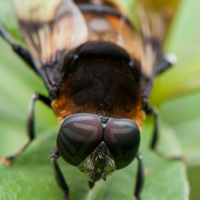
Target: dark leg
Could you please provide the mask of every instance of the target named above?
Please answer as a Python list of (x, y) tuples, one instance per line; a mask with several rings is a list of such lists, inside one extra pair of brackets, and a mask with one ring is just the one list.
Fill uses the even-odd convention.
[(88, 181), (88, 185), (89, 189), (92, 189), (94, 187), (95, 183), (90, 181)]
[[(55, 68), (56, 63), (55, 63), (51, 65), (46, 65), (41, 68), (37, 68), (37, 66), (35, 67), (34, 63), (31, 58), (31, 56), (29, 52), (13, 42), (12, 38), (0, 22), (0, 35), (12, 48), (29, 66), (30, 67), (42, 78), (48, 91), (49, 91), (49, 96), (52, 100), (53, 99), (57, 98), (57, 92), (60, 85), (55, 82), (55, 80), (51, 77), (54, 77), (54, 73), (58, 75), (59, 73), (60, 77), (58, 77), (60, 83), (61, 79), (61, 72), (60, 74), (61, 69), (57, 66)], [(54, 66), (52, 69), (52, 65)], [(57, 70), (53, 70), (53, 68), (55, 69)]]
[(138, 161), (138, 166), (137, 173), (136, 184), (134, 194), (137, 200), (141, 200), (140, 195), (139, 197), (142, 188), (143, 186), (144, 179), (143, 174), (142, 158), (141, 154), (139, 152), (136, 157), (137, 157)]
[(166, 70), (174, 64), (176, 63), (176, 59), (177, 60), (175, 55), (173, 54), (169, 54), (165, 55), (165, 56), (163, 60), (157, 68), (155, 73), (156, 75), (160, 74)]
[(21, 47), (15, 44), (14, 43), (11, 37), (7, 31), (6, 30), (0, 22), (0, 35), (10, 46), (11, 44), (11, 46), (14, 51), (15, 52), (32, 68), (37, 74), (38, 72), (36, 70), (31, 58), (29, 52), (24, 49)]
[(68, 186), (60, 169), (58, 163), (57, 165), (57, 160), (60, 156), (59, 152), (58, 151), (56, 147), (52, 152), (51, 155), (51, 159), (53, 163), (53, 167), (55, 174), (56, 180), (61, 189), (64, 191), (64, 198), (62, 199), (66, 200), (69, 200), (69, 190)]
[(34, 124), (34, 118), (35, 102), (36, 100), (40, 100), (41, 101), (50, 107), (51, 107), (51, 102), (48, 98), (44, 96), (39, 94), (40, 93), (34, 93), (31, 100), (29, 113), (28, 124), (28, 132), (29, 140), (18, 152), (11, 156), (6, 158), (5, 157), (1, 158), (1, 162), (2, 162), (9, 166), (13, 160), (23, 152), (35, 137)]
[(149, 109), (148, 105), (145, 110), (146, 112), (146, 114), (150, 114), (154, 116), (155, 118), (154, 127), (153, 136), (150, 147), (155, 153), (164, 158), (170, 160), (184, 160), (184, 157), (178, 156), (172, 156), (164, 153), (160, 151), (156, 148), (156, 146), (158, 142), (158, 115), (154, 108), (150, 107)]

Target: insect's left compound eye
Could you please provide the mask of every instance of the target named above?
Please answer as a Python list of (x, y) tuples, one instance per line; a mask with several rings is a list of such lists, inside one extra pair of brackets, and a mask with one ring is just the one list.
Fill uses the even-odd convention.
[(99, 144), (102, 141), (103, 137), (103, 128), (101, 124), (101, 122), (98, 116), (94, 114), (84, 113), (78, 113), (80, 114), (75, 114), (70, 116), (65, 119), (61, 126), (57, 139), (57, 147), (59, 152), (65, 161), (72, 165), (76, 166), (86, 158)]
[(140, 142), (140, 132), (138, 127), (136, 123), (133, 121), (129, 119), (123, 118), (110, 118), (105, 129), (104, 138), (104, 140), (115, 161), (115, 162), (117, 169), (120, 169), (125, 167), (132, 162), (136, 155), (137, 154)]

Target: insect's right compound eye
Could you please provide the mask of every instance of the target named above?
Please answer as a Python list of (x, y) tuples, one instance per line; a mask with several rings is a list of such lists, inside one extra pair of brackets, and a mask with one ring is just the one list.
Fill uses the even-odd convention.
[(101, 124), (101, 122), (98, 116), (94, 114), (84, 113), (78, 113), (80, 114), (75, 114), (70, 116), (65, 119), (61, 126), (57, 139), (57, 147), (59, 152), (65, 161), (72, 165), (77, 166), (81, 162), (99, 145), (103, 138), (103, 128)]
[(105, 129), (105, 131), (104, 140), (115, 161), (115, 162), (117, 169), (120, 169), (125, 167), (132, 162), (136, 155), (137, 154), (140, 142), (140, 132), (138, 127), (136, 123), (133, 121), (129, 119), (123, 118), (110, 118)]

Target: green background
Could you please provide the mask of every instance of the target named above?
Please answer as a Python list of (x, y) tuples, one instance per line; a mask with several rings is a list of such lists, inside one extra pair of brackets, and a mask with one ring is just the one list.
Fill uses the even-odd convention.
[[(145, 173), (145, 183), (141, 195), (144, 200), (183, 200), (188, 199), (189, 186), (191, 191), (190, 200), (197, 200), (200, 195), (199, 187), (200, 171), (200, 108), (199, 104), (200, 100), (200, 30), (200, 1), (196, 0), (184, 0), (180, 6), (165, 44), (165, 52), (172, 52), (176, 54), (178, 58), (178, 63), (171, 69), (164, 73), (156, 80), (151, 99), (151, 104), (157, 106), (159, 113), (160, 131), (161, 135), (158, 148), (164, 152), (174, 155), (185, 155), (188, 161), (186, 165), (180, 162), (170, 162), (158, 157), (148, 148), (151, 140), (153, 119), (149, 117), (145, 120), (141, 135), (142, 139), (142, 143), (140, 148), (143, 158)], [(55, 145), (56, 137), (59, 127), (53, 115), (52, 111), (40, 103), (36, 103), (36, 130), (37, 138), (31, 145), (9, 168), (1, 164), (0, 167), (0, 199), (6, 200), (19, 199), (34, 199), (40, 200), (47, 199), (51, 200), (62, 199), (62, 193), (55, 182), (50, 160), (49, 156), (52, 149)], [(15, 152), (27, 141), (26, 128), (26, 121), (28, 114), (27, 109), (32, 94), (37, 91), (43, 94), (47, 94), (42, 82), (17, 56), (13, 54), (9, 46), (0, 38), (0, 156), (7, 156)], [(59, 159), (59, 163), (70, 187), (70, 199), (96, 199), (116, 199), (133, 199), (132, 194), (135, 181), (136, 161), (124, 169), (116, 172), (110, 176), (106, 182), (101, 181), (96, 184), (93, 190), (88, 190), (86, 179), (78, 170)], [(19, 35), (17, 26), (12, 13), (10, 1), (6, 0), (0, 0), (0, 19), (17, 39)], [(131, 8), (132, 0), (126, 0), (128, 7)]]

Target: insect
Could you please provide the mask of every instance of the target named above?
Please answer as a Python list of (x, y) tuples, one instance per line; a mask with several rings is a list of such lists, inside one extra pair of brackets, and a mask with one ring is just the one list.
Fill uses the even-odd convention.
[(35, 101), (39, 100), (52, 108), (57, 119), (61, 124), (57, 139), (57, 146), (52, 152), (51, 156), (57, 181), (64, 193), (64, 199), (69, 199), (69, 188), (57, 163), (57, 159), (61, 156), (65, 161), (79, 169), (88, 179), (89, 187), (93, 187), (95, 182), (101, 179), (106, 180), (106, 175), (127, 166), (136, 158), (138, 162), (136, 185), (134, 192), (135, 197), (139, 200), (143, 182), (142, 158), (138, 151), (140, 143), (140, 129), (147, 113), (155, 117), (154, 132), (151, 147), (155, 152), (169, 159), (181, 159), (181, 157), (173, 157), (160, 152), (156, 147), (158, 134), (157, 125), (157, 114), (154, 108), (148, 106), (148, 101), (155, 76), (161, 73), (171, 66), (174, 62), (171, 56), (165, 58), (162, 53), (162, 46), (165, 33), (164, 28), (168, 28), (177, 3), (170, 5), (173, 9), (171, 15), (165, 15), (166, 27), (164, 25), (162, 16), (153, 11), (145, 9), (145, 5), (151, 7), (146, 1), (141, 1), (142, 5), (139, 10), (139, 19), (141, 23), (140, 33), (129, 19), (127, 11), (119, 1), (95, 1), (49, 0), (37, 1), (13, 0), (16, 14), (28, 51), (14, 43), (4, 27), (0, 24), (0, 34), (12, 47), (17, 54), (41, 77), (49, 94), (48, 98), (36, 92), (32, 98), (28, 122), (28, 128), (29, 140), (25, 146), (15, 154), (9, 157), (0, 159), (8, 166), (19, 155), (23, 152), (35, 137), (34, 128), (34, 111)]

